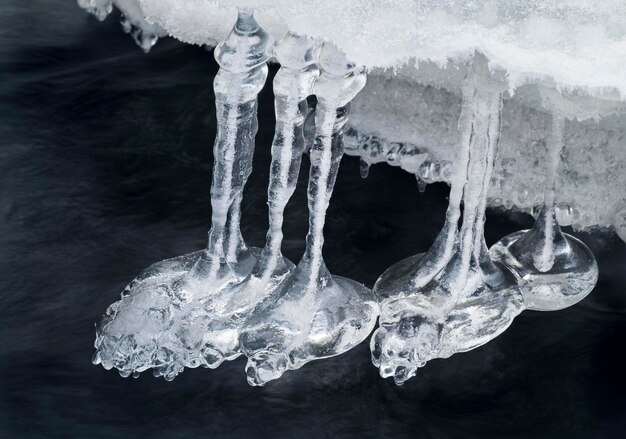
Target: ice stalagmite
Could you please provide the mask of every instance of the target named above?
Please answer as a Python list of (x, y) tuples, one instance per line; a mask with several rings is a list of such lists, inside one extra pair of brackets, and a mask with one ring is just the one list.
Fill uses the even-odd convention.
[[(383, 377), (393, 376), (396, 384), (401, 384), (414, 375), (417, 368), (434, 358), (442, 358), (478, 347), (502, 333), (523, 309), (523, 301), (513, 276), (507, 269), (493, 263), (489, 257), (483, 235), (487, 193), (497, 147), (500, 125), (502, 83), (494, 78), (488, 70), (486, 60), (480, 54), (476, 54), (464, 86), (464, 102), (460, 119), (461, 138), (445, 225), (433, 246), (425, 255), (399, 265), (398, 273), (404, 271), (402, 280), (396, 285), (388, 275), (378, 281), (376, 287), (383, 300), (379, 326), (371, 340), (372, 359)], [(459, 205), (461, 197), (463, 201), (462, 225), (459, 231), (457, 225), (460, 215)]]
[[(493, 259), (507, 266), (516, 276), (524, 297), (526, 308), (547, 311), (565, 308), (578, 302), (588, 295), (595, 285), (598, 277), (598, 269), (594, 256), (587, 246), (576, 238), (561, 231), (556, 214), (556, 183), (561, 154), (564, 144), (564, 120), (554, 108), (549, 108), (552, 112), (552, 133), (547, 142), (546, 179), (544, 205), (532, 229), (520, 231), (507, 236), (491, 247), (490, 252)], [(540, 86), (540, 93), (549, 94), (551, 99), (546, 99), (548, 104), (555, 99), (556, 93), (547, 91)]]
[(341, 354), (364, 340), (373, 328), (378, 312), (378, 305), (372, 292), (361, 284), (348, 279), (331, 275), (326, 268), (322, 256), (324, 221), (343, 152), (342, 133), (349, 110), (349, 103), (365, 84), (365, 74), (346, 59), (344, 54), (328, 43), (320, 51), (321, 74), (314, 87), (318, 102), (316, 110), (316, 138), (310, 152), (311, 164), (308, 189), (309, 211), (309, 232), (307, 236), (305, 254), (296, 268), (275, 291), (261, 302), (246, 323), (241, 338), (241, 347), (248, 360), (246, 371), (250, 385), (263, 385), (269, 381), (278, 378), (288, 369), (297, 369), (309, 361)]
[(213, 356), (200, 351), (204, 334), (194, 331), (199, 322), (207, 320), (207, 310), (225, 287), (241, 281), (250, 273), (260, 254), (260, 249), (249, 249), (244, 242), (239, 229), (240, 207), (243, 187), (251, 171), (255, 136), (257, 129), (257, 96), (267, 77), (267, 61), (273, 41), (257, 24), (251, 12), (240, 9), (234, 29), (216, 49), (215, 56), (221, 68), (214, 81), (218, 123), (218, 131), (214, 148), (215, 159), (211, 191), (212, 225), (207, 249), (154, 264), (133, 280), (125, 290), (122, 299), (111, 306), (97, 330), (95, 363), (101, 362), (106, 369), (117, 368), (124, 377), (153, 367), (155, 376), (162, 376), (171, 380), (187, 366), (212, 365)]

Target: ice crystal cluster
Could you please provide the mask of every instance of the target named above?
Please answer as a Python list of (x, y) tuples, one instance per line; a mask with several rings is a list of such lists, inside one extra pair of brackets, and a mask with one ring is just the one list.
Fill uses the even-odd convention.
[[(502, 333), (524, 309), (551, 311), (574, 305), (588, 295), (596, 284), (599, 271), (593, 254), (582, 241), (560, 230), (563, 224), (579, 229), (604, 228), (626, 240), (626, 8), (624, 1), (490, 0), (469, 2), (457, 0), (393, 0), (365, 2), (313, 0), (307, 2), (248, 0), (78, 0), (78, 4), (103, 21), (115, 5), (122, 13), (122, 26), (146, 52), (165, 34), (189, 43), (212, 46), (220, 69), (214, 81), (217, 122), (211, 192), (212, 219), (206, 249), (153, 264), (131, 281), (97, 326), (94, 361), (127, 377), (148, 370), (170, 381), (186, 368), (217, 366), (242, 355), (248, 358), (245, 370), (250, 385), (263, 385), (314, 360), (341, 354), (369, 338), (373, 362), (382, 375), (402, 384), (427, 362), (479, 347)], [(366, 177), (372, 164), (387, 163), (415, 174), (420, 189), (433, 182), (444, 181), (450, 185), (449, 203), (441, 231), (429, 249), (390, 266), (371, 289), (353, 280), (332, 275), (322, 260), (325, 217), (343, 153), (360, 156), (362, 177)], [(248, 247), (239, 229), (243, 189), (251, 172), (257, 128), (257, 96), (266, 83), (269, 61), (281, 65), (272, 83), (275, 100), (276, 122), (268, 187), (269, 225), (264, 249)], [(281, 254), (283, 213), (298, 181), (302, 153), (308, 148), (311, 157), (308, 187), (309, 228), (304, 255), (296, 265)], [(484, 238), (485, 210), (489, 206), (532, 213), (535, 226), (504, 237), (489, 249)], [(316, 107), (309, 108), (308, 97), (316, 96)]]

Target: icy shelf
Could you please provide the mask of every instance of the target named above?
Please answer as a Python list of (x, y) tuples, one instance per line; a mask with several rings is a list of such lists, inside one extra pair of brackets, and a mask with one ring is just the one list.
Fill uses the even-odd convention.
[(509, 72), (508, 84), (514, 87), (541, 77), (550, 78), (567, 87), (603, 88), (614, 87), (621, 96), (625, 96), (626, 82), (623, 67), (626, 63), (626, 3), (620, 0), (595, 1), (591, 0), (495, 0), (483, 1), (447, 0), (415, 0), (355, 1), (315, 0), (296, 2), (289, 0), (187, 0), (138, 0), (149, 20), (162, 26), (172, 36), (193, 44), (206, 44), (223, 38), (235, 21), (235, 5), (260, 8), (259, 22), (278, 39), (287, 30), (332, 41), (357, 63), (369, 67), (396, 67), (411, 59), (430, 60), (440, 64), (456, 59), (465, 59), (478, 49), (487, 55), (491, 67), (497, 66)]
[(626, 3), (621, 0), (596, 1), (592, 0), (492, 0), (468, 2), (463, 0), (393, 0), (362, 2), (353, 1), (315, 0), (296, 2), (289, 0), (98, 0), (79, 0), (79, 4), (103, 19), (114, 4), (136, 23), (147, 30), (153, 26), (184, 42), (203, 45), (215, 45), (225, 37), (235, 22), (236, 6), (255, 7), (258, 11), (258, 20), (272, 37), (278, 40), (288, 31), (332, 41), (355, 62), (368, 68), (381, 67), (399, 67), (411, 60), (430, 61), (440, 66), (469, 58), (477, 48), (490, 59), (490, 68), (500, 68), (508, 72), (508, 83), (511, 88), (539, 80), (552, 80), (561, 87), (583, 89), (593, 94), (626, 98), (626, 75), (622, 74), (626, 61)]

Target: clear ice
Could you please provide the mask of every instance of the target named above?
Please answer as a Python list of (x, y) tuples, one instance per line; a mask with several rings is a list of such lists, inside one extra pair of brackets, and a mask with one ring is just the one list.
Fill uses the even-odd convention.
[(366, 77), (363, 71), (350, 63), (338, 49), (327, 43), (321, 49), (319, 59), (320, 75), (314, 86), (317, 103), (315, 114), (316, 134), (310, 153), (311, 162), (308, 188), (309, 222), (305, 253), (297, 267), (280, 286), (261, 302), (247, 321), (241, 337), (241, 349), (248, 358), (246, 369), (248, 384), (260, 386), (280, 377), (286, 370), (299, 368), (312, 360), (339, 355), (360, 343), (369, 335), (375, 324), (379, 306), (372, 291), (361, 284), (346, 278), (331, 275), (325, 265), (322, 255), (324, 221), (343, 152), (342, 131), (349, 113), (349, 103), (365, 84)]
[[(464, 83), (464, 100), (459, 122), (461, 134), (446, 219), (442, 230), (429, 251), (400, 262), (387, 270), (376, 283), (374, 289), (381, 302), (380, 326), (371, 339), (372, 362), (379, 368), (382, 377), (392, 377), (399, 386), (416, 374), (417, 369), (431, 359), (448, 357), (456, 353), (471, 350), (487, 342), (503, 332), (523, 309), (523, 300), (514, 277), (509, 271), (490, 259), (483, 236), (487, 190), (491, 176), (499, 135), (502, 92), (502, 84), (490, 75), (484, 58), (477, 54), (473, 62), (473, 71)], [(458, 227), (461, 199), (463, 203), (462, 226)]]
[(564, 142), (564, 119), (553, 112), (551, 138), (547, 140), (546, 180), (544, 204), (532, 229), (519, 231), (505, 237), (490, 248), (492, 258), (506, 266), (515, 274), (524, 297), (525, 305), (528, 309), (544, 311), (559, 310), (575, 304), (588, 295), (595, 285), (598, 277), (598, 268), (594, 256), (587, 246), (575, 237), (562, 232), (557, 218), (556, 193), (556, 177)]

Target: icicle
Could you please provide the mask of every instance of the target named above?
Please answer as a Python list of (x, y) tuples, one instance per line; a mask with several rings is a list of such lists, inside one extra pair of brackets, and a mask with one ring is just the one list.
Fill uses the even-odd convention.
[[(458, 231), (458, 224), (461, 212), (461, 201), (468, 176), (468, 166), (469, 154), (478, 112), (476, 95), (476, 85), (472, 76), (465, 81), (463, 89), (463, 103), (459, 119), (458, 128), (460, 134), (449, 198), (449, 202), (444, 225), (428, 252), (415, 255), (399, 262), (388, 269), (383, 273), (374, 286), (374, 291), (382, 302), (416, 293), (432, 279), (451, 260)], [(417, 173), (418, 188), (426, 186), (426, 182)], [(427, 168), (431, 168), (431, 161), (425, 161)]]
[(124, 32), (131, 35), (138, 46), (146, 53), (148, 53), (158, 40), (158, 35), (143, 29), (139, 25), (134, 23), (123, 13), (120, 15), (120, 23)]
[[(477, 53), (464, 87), (464, 102), (459, 124), (461, 135), (445, 225), (429, 252), (398, 264), (395, 269), (403, 282), (394, 285), (392, 277), (387, 271), (376, 284), (376, 291), (384, 299), (380, 319), (380, 325), (371, 340), (372, 359), (383, 377), (393, 376), (396, 384), (401, 384), (415, 374), (417, 368), (434, 358), (442, 358), (480, 346), (503, 332), (523, 309), (521, 296), (510, 273), (493, 264), (488, 255), (484, 241), (483, 228), (487, 194), (497, 146), (500, 121), (502, 84), (491, 77), (484, 58)], [(458, 231), (461, 198), (464, 203), (462, 228)]]
[[(549, 311), (561, 309), (573, 305), (588, 295), (596, 284), (598, 275), (597, 265), (594, 256), (585, 244), (570, 235), (563, 233), (557, 220), (556, 189), (557, 172), (564, 143), (563, 137), (564, 121), (554, 108), (550, 108), (553, 113), (551, 137), (548, 142), (547, 173), (544, 195), (544, 204), (532, 229), (516, 232), (502, 239), (489, 250), (493, 259), (507, 266), (517, 277), (526, 305), (529, 309)], [(543, 101), (551, 107), (550, 102), (559, 98), (541, 88), (539, 93), (549, 93), (550, 98)]]
[(267, 61), (272, 41), (258, 25), (249, 11), (240, 9), (234, 29), (216, 50), (216, 57), (221, 67), (215, 81), (218, 130), (214, 150), (215, 159), (211, 192), (212, 214), (212, 226), (207, 249), (153, 264), (130, 283), (123, 293), (122, 300), (111, 305), (97, 330), (95, 361), (108, 369), (116, 367), (124, 377), (153, 367), (155, 375), (171, 380), (186, 367), (211, 366), (213, 359), (212, 352), (202, 352), (203, 328), (211, 318), (206, 310), (225, 287), (246, 277), (252, 269), (260, 253), (260, 249), (249, 249), (242, 238), (239, 225), (240, 207), (244, 185), (251, 171), (254, 140), (257, 129), (256, 98), (267, 77)]
[(319, 75), (319, 70), (316, 65), (320, 44), (313, 39), (289, 33), (276, 48), (276, 58), (282, 66), (274, 80), (274, 87), (276, 118), (276, 132), (272, 148), (272, 159), (268, 192), (269, 218), (269, 229), (267, 235), (267, 243), (255, 272), (259, 276), (266, 282), (276, 274), (285, 275), (284, 267), (279, 269), (280, 274), (275, 272), (282, 261), (281, 251), (283, 212), (295, 189), (299, 173), (301, 158), (305, 148), (304, 127), (305, 118), (309, 111), (307, 97), (313, 93), (313, 86)]
[(418, 191), (421, 193), (425, 192), (427, 184), (427, 183), (422, 180), (419, 176), (418, 174), (415, 174), (416, 179), (418, 188)]
[(323, 230), (326, 212), (343, 152), (341, 136), (349, 110), (349, 103), (365, 84), (365, 74), (346, 60), (344, 55), (335, 48), (326, 43), (320, 54), (321, 75), (314, 88), (318, 100), (315, 119), (316, 137), (310, 153), (311, 165), (308, 190), (309, 208), (309, 232), (307, 236), (305, 254), (293, 273), (256, 309), (246, 324), (241, 339), (241, 348), (248, 358), (246, 369), (250, 385), (263, 385), (268, 381), (278, 378), (288, 369), (295, 369), (312, 360), (333, 356), (346, 351), (365, 339), (375, 324), (378, 308), (372, 292), (363, 286), (349, 279), (333, 276), (328, 271), (322, 258)]
[[(267, 74), (266, 62), (269, 58), (269, 52), (272, 42), (269, 36), (259, 27), (250, 11), (245, 9), (240, 9), (235, 27), (231, 33), (215, 50), (215, 57), (221, 67), (214, 81), (218, 126), (214, 149), (215, 158), (211, 190), (212, 226), (209, 235), (207, 250), (190, 273), (189, 280), (198, 280), (211, 288), (232, 280), (234, 274), (232, 264), (227, 264), (224, 241), (231, 231), (227, 228), (227, 215), (234, 202), (236, 210), (241, 200), (241, 195), (246, 181), (251, 172), (254, 149), (254, 138), (257, 128), (257, 96), (264, 84)], [(238, 233), (239, 224), (234, 223), (229, 226), (237, 230), (231, 233)]]

